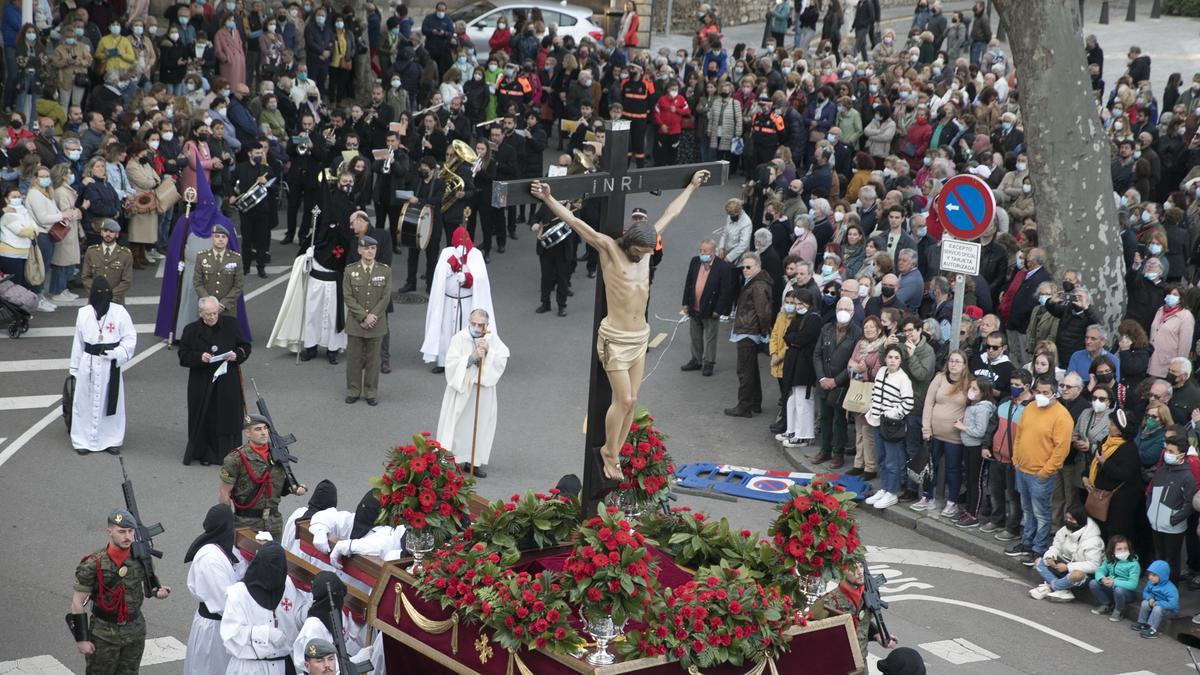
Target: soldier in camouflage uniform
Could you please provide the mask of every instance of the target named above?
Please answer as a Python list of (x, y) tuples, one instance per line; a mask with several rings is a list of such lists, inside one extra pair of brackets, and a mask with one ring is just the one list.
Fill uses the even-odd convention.
[[(826, 609), (841, 614), (849, 614), (852, 618), (861, 653), (865, 657), (867, 653), (867, 644), (872, 639), (876, 639), (882, 645), (882, 639), (863, 600), (865, 580), (863, 565), (855, 561), (846, 571), (843, 581), (834, 589), (820, 599)], [(883, 646), (889, 649), (895, 646), (894, 639), (891, 644)]]
[(106, 278), (113, 290), (113, 302), (124, 305), (126, 292), (130, 289), (133, 278), (133, 259), (131, 250), (116, 243), (122, 227), (114, 220), (105, 218), (101, 226), (102, 243), (93, 245), (85, 251), (82, 262), (81, 279), (86, 289), (90, 292), (93, 280), (101, 275)]
[(247, 443), (226, 455), (220, 473), (219, 493), (221, 503), (232, 504), (235, 514), (235, 527), (270, 532), (276, 542), (281, 541), (283, 523), (279, 509), (279, 504), (283, 496), (289, 494), (304, 495), (308, 489), (303, 484), (295, 485), (290, 482), (284, 469), (279, 463), (271, 460), (269, 446), (270, 427), (266, 418), (252, 413), (243, 420)]
[(237, 300), (242, 294), (244, 275), (241, 254), (227, 249), (229, 233), (224, 226), (217, 224), (212, 227), (212, 248), (200, 252), (196, 255), (193, 285), (198, 298), (211, 296), (217, 298), (222, 306), (222, 315), (237, 318)]
[[(141, 609), (144, 597), (143, 584), (149, 573), (142, 563), (130, 555), (135, 536), (136, 520), (126, 509), (116, 509), (109, 515), (107, 531), (110, 542), (106, 547), (84, 557), (76, 569), (71, 611), (65, 618), (80, 652), (85, 655), (87, 675), (133, 675), (138, 672), (145, 644), (146, 628)], [(166, 599), (170, 592), (170, 587), (160, 586), (152, 591), (157, 599)], [(84, 608), (90, 600), (92, 604), (91, 626)]]

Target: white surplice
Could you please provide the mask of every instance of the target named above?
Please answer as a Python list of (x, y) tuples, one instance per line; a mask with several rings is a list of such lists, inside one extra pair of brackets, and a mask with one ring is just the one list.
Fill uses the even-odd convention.
[(285, 659), (291, 659), (291, 648), (307, 615), (312, 596), (298, 590), (288, 577), (283, 596), (278, 606), (272, 610), (263, 608), (254, 600), (243, 582), (236, 583), (228, 590), (220, 631), (225, 648), (231, 657), (225, 672), (229, 675), (284, 675), (286, 671)]
[[(190, 564), (187, 579), (187, 588), (197, 603), (203, 602), (211, 613), (223, 613), (228, 589), (241, 580), (247, 566), (246, 561), (235, 551), (238, 560), (237, 564), (232, 563), (221, 548), (215, 544), (206, 544), (200, 548)], [(183, 670), (184, 675), (221, 675), (225, 672), (230, 657), (224, 646), (220, 633), (220, 621), (202, 617), (197, 610), (194, 615), (188, 638)]]
[(348, 538), (353, 530), (355, 513), (342, 511), (332, 507), (313, 514), (309, 523), (309, 530), (314, 548), (324, 553), (329, 554), (332, 545), (329, 540), (331, 537), (339, 540)]
[(347, 573), (344, 568), (344, 558), (351, 555), (369, 555), (384, 558), (393, 551), (403, 552), (405, 526), (394, 527), (383, 525), (374, 526), (364, 537), (356, 539), (341, 539), (333, 547), (329, 555), (336, 572), (347, 586), (353, 586), (369, 596), (373, 588)]
[(267, 342), (267, 347), (283, 347), (295, 353), (302, 347), (302, 315), (305, 310), (305, 282), (308, 277), (307, 261), (305, 256), (298, 256), (294, 260), (283, 300)]
[(475, 465), (482, 466), (488, 463), (498, 417), (498, 404), (496, 386), (506, 367), (510, 353), (506, 345), (493, 332), (481, 339), (486, 341), (487, 351), (482, 364), (482, 379), (479, 366), (470, 362), (475, 350), (475, 340), (465, 328), (452, 337), (446, 357), (446, 371), (447, 386), (443, 399), (436, 435), (437, 440), (454, 454), (456, 463), (470, 462), (475, 410), (477, 380), (479, 385), (478, 425), (475, 447)]
[(314, 279), (309, 274), (309, 266), (318, 271), (330, 272), (314, 260), (310, 261), (304, 256), (299, 256), (294, 261), (284, 298), (267, 343), (269, 347), (283, 347), (296, 352), (302, 347), (324, 346), (335, 351), (344, 349), (347, 341), (346, 332), (336, 330), (336, 311), (338, 299), (336, 282)]
[(493, 308), (489, 277), (482, 255), (478, 249), (472, 248), (467, 252), (461, 270), (471, 274), (471, 286), (464, 288), (449, 262), (451, 255), (463, 260), (463, 247), (445, 247), (441, 253), (434, 271), (426, 317), (425, 332), (421, 350), (425, 362), (445, 366), (449, 342), (453, 335), (467, 326), (469, 313), (475, 309), (484, 309), (489, 315), (489, 330), (494, 333), (496, 329), (496, 318)]
[[(73, 448), (96, 452), (123, 445), (125, 430), (125, 387), (122, 373), (117, 374), (121, 379), (115, 414), (107, 415), (107, 396), (110, 377), (110, 363), (114, 360), (119, 367), (129, 361), (135, 353), (137, 335), (134, 325), (126, 309), (119, 304), (111, 303), (106, 314), (98, 322), (92, 305), (83, 305), (77, 313), (69, 372), (76, 377), (75, 392), (72, 408), (71, 439)], [(84, 353), (84, 344), (120, 343), (111, 352), (115, 359)]]

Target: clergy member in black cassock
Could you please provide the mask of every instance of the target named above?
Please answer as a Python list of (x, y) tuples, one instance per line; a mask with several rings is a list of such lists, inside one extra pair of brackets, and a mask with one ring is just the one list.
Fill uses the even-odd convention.
[[(243, 336), (236, 319), (220, 314), (221, 306), (210, 299), (202, 299), (198, 320), (186, 326), (180, 339), (178, 352), (180, 365), (189, 369), (188, 392), (188, 443), (183, 461), (186, 466), (196, 459), (203, 465), (220, 464), (228, 452), (240, 445), (245, 408), (239, 366), (250, 356), (251, 344)], [(213, 358), (231, 352), (234, 356), (232, 360), (222, 361)], [(224, 363), (224, 372), (217, 375)]]

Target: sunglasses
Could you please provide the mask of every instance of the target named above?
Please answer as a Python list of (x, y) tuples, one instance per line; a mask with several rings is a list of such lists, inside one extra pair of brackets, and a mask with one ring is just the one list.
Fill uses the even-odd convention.
[(1002, 345), (987, 345), (986, 348), (989, 351), (994, 351), (1003, 349), (1005, 347)]

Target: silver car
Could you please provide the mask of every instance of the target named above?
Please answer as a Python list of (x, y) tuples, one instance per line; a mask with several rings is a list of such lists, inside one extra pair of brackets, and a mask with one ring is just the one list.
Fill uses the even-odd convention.
[(515, 27), (512, 17), (514, 10), (523, 10), (528, 17), (534, 7), (540, 10), (545, 25), (557, 24), (557, 36), (573, 36), (577, 44), (582, 38), (589, 37), (598, 44), (602, 42), (604, 35), (603, 29), (592, 20), (593, 11), (587, 7), (559, 3), (527, 2), (494, 3), (488, 0), (480, 0), (450, 13), (454, 21), (465, 21), (466, 32), (481, 57), (490, 52), (488, 42), (501, 18), (507, 19), (510, 30)]

